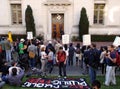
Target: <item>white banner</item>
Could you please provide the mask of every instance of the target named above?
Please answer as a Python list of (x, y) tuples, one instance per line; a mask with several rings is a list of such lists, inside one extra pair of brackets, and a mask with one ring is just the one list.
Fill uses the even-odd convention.
[(83, 45), (87, 45), (85, 46), (90, 45), (91, 45), (91, 35), (87, 34), (85, 35), (83, 35)]
[(31, 40), (32, 38), (33, 40), (33, 33), (31, 32), (27, 32), (27, 39)]
[(69, 35), (65, 34), (67, 35), (62, 35), (62, 43), (65, 44), (69, 44), (70, 40), (69, 39)]
[(113, 43), (114, 46), (119, 46), (120, 44), (120, 37), (118, 36), (117, 35)]

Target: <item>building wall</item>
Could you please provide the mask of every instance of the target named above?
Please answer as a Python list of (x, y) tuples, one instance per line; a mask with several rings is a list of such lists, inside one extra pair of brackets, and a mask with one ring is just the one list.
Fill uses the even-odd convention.
[(1, 0), (0, 5), (0, 12), (1, 10), (0, 15), (0, 26), (9, 26), (11, 22), (9, 21), (11, 21), (10, 16), (10, 10), (9, 1), (7, 0)]
[[(0, 26), (0, 34), (7, 34), (8, 31), (12, 31), (13, 34), (25, 34), (26, 31), (25, 26), (25, 11), (27, 7), (27, 5), (30, 5), (33, 11), (33, 14), (35, 22), (37, 33), (38, 36), (40, 33), (44, 34), (45, 39), (51, 39), (51, 13), (64, 13), (65, 19), (64, 24), (65, 32), (66, 34), (70, 34), (71, 37), (75, 35), (78, 35), (78, 27), (80, 16), (80, 12), (82, 7), (85, 7), (87, 12), (88, 17), (90, 24), (89, 33), (92, 34), (101, 34), (99, 35), (105, 34), (109, 34), (107, 35), (114, 34), (119, 35), (120, 33), (120, 5), (119, 7), (120, 3), (119, 0), (88, 0), (90, 1), (84, 0), (69, 0), (71, 3), (71, 5), (67, 6), (59, 7), (61, 6), (46, 6), (43, 4), (47, 1), (45, 0), (8, 0), (1, 0), (0, 7), (0, 11), (1, 9), (2, 13), (0, 13), (0, 21), (1, 19)], [(22, 25), (12, 25), (11, 22), (11, 9), (10, 4), (12, 3), (21, 3), (22, 7), (22, 21), (23, 21)], [(95, 25), (93, 24), (94, 10), (94, 3), (104, 3), (105, 1), (105, 8), (104, 25)]]

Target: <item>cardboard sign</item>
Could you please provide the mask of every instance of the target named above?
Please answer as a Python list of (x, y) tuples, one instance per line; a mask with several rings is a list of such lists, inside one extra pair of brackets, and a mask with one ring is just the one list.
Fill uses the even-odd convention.
[(62, 43), (65, 44), (69, 44), (69, 35), (62, 35)]
[(118, 36), (117, 35), (113, 43), (114, 46), (119, 46), (120, 44), (120, 37)]
[(90, 45), (91, 45), (91, 35), (87, 34), (85, 35), (83, 35), (83, 45), (87, 45), (85, 46)]
[(27, 39), (31, 40), (32, 38), (33, 40), (33, 33), (31, 32), (27, 32)]

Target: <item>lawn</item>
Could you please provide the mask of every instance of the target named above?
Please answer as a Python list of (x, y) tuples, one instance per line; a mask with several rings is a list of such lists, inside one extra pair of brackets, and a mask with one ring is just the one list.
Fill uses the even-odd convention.
[[(116, 77), (117, 81), (117, 85), (113, 86), (111, 86), (107, 87), (103, 85), (104, 80), (104, 76), (97, 76), (97, 80), (99, 80), (100, 81), (102, 85), (101, 89), (120, 89), (120, 76), (118, 76)], [(7, 84), (2, 88), (5, 89), (34, 89), (32, 88), (25, 88), (19, 87), (11, 86)], [(88, 76), (74, 76), (75, 77), (74, 78), (78, 77), (76, 78), (85, 78), (88, 84), (90, 83), (89, 78)], [(26, 77), (22, 80), (25, 81), (27, 78)], [(74, 77), (72, 76), (70, 76), (68, 77)], [(52, 77), (54, 77), (53, 75)], [(17, 80), (16, 79), (16, 81), (17, 81)]]

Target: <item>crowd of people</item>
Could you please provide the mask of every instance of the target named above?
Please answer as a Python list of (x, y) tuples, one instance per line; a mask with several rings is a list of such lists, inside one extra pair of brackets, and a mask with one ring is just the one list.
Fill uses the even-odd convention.
[[(60, 41), (50, 41), (47, 43), (41, 40), (41, 41), (37, 39), (29, 40), (24, 40), (22, 37), (20, 40), (18, 39), (15, 41), (14, 41), (11, 43), (7, 37), (0, 40), (0, 72), (2, 73), (1, 75), (0, 82), (0, 86), (2, 86), (6, 83), (8, 83), (11, 85), (13, 85), (20, 86), (22, 82), (22, 79), (25, 74), (26, 70), (30, 70), (28, 69), (35, 70), (36, 67), (40, 73), (44, 76), (46, 76), (47, 70), (49, 74), (50, 73), (53, 71), (54, 66), (56, 66), (57, 65), (59, 69), (58, 76), (58, 77), (62, 77), (66, 78), (67, 76), (66, 70), (66, 66), (71, 66), (75, 65), (81, 67), (83, 71), (82, 70), (82, 74), (89, 74), (91, 84), (95, 82), (93, 81), (96, 81), (96, 71), (99, 69), (97, 68), (101, 68), (101, 72), (102, 74), (106, 74), (105, 77), (105, 85), (108, 86), (111, 84), (114, 85), (116, 85), (115, 73), (116, 63), (116, 52), (118, 52), (120, 51), (120, 47), (119, 46), (116, 50), (113, 45), (106, 46), (102, 46), (100, 49), (96, 48), (96, 45), (94, 44), (89, 45), (91, 46), (80, 46), (80, 42), (75, 45), (73, 45), (73, 43), (63, 45)], [(75, 59), (75, 63), (74, 62)], [(17, 78), (17, 82), (16, 80)]]

